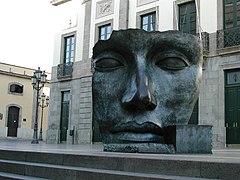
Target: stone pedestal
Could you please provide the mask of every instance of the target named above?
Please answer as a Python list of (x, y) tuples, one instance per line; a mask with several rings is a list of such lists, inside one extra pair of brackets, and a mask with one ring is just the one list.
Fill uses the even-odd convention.
[(104, 144), (104, 151), (116, 152), (139, 153), (148, 153), (171, 154), (195, 154), (199, 153), (204, 154), (208, 154), (212, 153), (212, 126), (204, 125), (177, 125), (173, 126), (169, 126), (165, 128), (165, 135), (164, 139), (166, 144), (154, 143), (146, 143), (112, 144)]
[(175, 153), (192, 153), (190, 154), (197, 153), (212, 153), (212, 126), (206, 125), (177, 125), (175, 126), (170, 126), (166, 128), (167, 135), (165, 136), (167, 137), (166, 142), (168, 144), (173, 144), (175, 148)]

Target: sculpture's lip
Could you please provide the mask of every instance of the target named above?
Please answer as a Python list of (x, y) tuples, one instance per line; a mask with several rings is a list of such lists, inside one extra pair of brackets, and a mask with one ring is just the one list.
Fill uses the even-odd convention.
[(130, 143), (130, 142), (133, 143), (142, 143), (146, 142), (148, 143), (153, 142), (164, 143), (164, 137), (154, 133), (144, 133), (128, 132), (120, 132), (115, 134), (114, 133), (115, 139), (117, 139), (119, 141)]
[(125, 132), (140, 133), (142, 134), (147, 133), (158, 134), (156, 135), (164, 136), (165, 133), (164, 132), (163, 128), (162, 128), (156, 124), (152, 122), (145, 122), (140, 124), (135, 122), (126, 122), (128, 123), (123, 123), (115, 125), (112, 129), (111, 132), (114, 133)]
[(111, 131), (114, 136), (115, 139), (119, 141), (130, 142), (164, 142), (164, 133), (165, 135), (163, 128), (159, 127), (158, 125), (152, 122), (145, 122), (140, 124), (135, 122), (129, 122), (125, 123), (122, 123), (115, 126)]

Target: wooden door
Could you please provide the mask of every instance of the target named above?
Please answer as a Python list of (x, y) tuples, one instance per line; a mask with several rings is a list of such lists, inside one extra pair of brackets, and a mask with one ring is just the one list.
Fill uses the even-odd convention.
[(8, 124), (7, 122), (8, 131), (7, 136), (13, 137), (17, 137), (17, 132), (19, 120), (19, 108), (14, 106), (10, 106), (12, 107), (9, 107), (8, 112)]

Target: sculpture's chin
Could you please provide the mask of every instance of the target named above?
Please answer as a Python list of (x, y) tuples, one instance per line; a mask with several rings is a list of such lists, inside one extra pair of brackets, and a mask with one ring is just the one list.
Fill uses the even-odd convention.
[(154, 133), (144, 133), (128, 132), (121, 132), (114, 134), (115, 138), (114, 139), (121, 142), (130, 143), (149, 143), (153, 142), (160, 143), (164, 143), (164, 137)]

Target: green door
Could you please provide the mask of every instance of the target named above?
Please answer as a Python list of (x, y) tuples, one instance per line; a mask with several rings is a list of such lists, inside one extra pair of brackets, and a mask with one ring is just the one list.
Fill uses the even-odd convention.
[(226, 77), (225, 97), (225, 117), (226, 135), (226, 143), (229, 144), (240, 144), (240, 71), (234, 71), (230, 72), (227, 72)]
[(101, 142), (102, 140), (100, 132), (98, 123), (94, 120), (93, 121), (93, 142)]
[(66, 92), (62, 92), (62, 96), (61, 111), (60, 129), (60, 142), (64, 142), (67, 140), (68, 120), (69, 122), (69, 103), (70, 97), (69, 99), (70, 95), (69, 97), (70, 93), (70, 91), (64, 91)]

